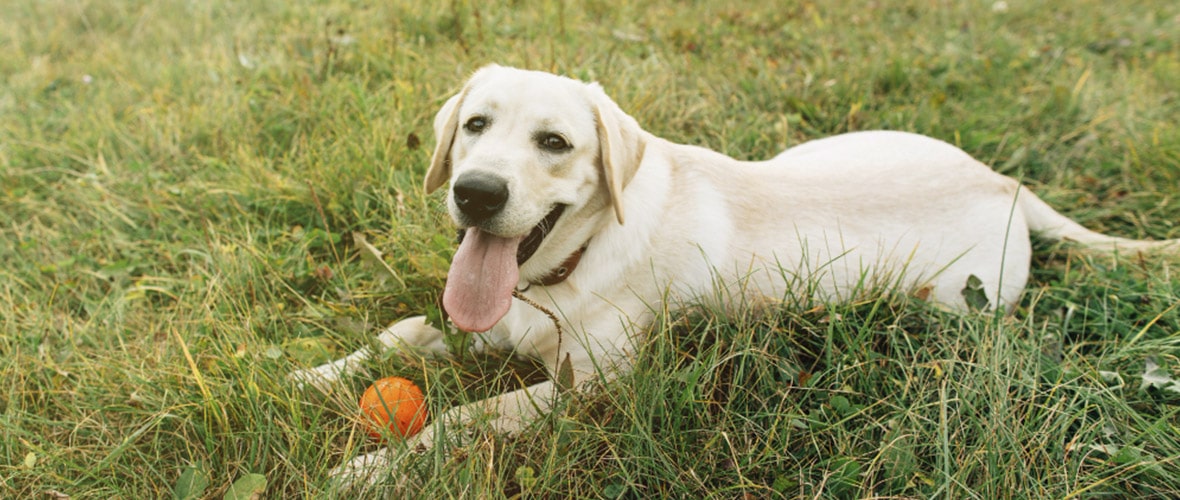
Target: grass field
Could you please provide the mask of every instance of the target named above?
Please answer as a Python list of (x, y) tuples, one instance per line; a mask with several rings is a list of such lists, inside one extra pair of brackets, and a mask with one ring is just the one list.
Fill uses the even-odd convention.
[[(0, 498), (218, 498), (261, 491), (269, 498), (333, 497), (328, 470), (373, 445), (356, 423), (355, 400), (371, 378), (357, 378), (333, 395), (295, 390), (284, 375), (360, 347), (385, 323), (426, 310), (442, 287), (454, 237), (438, 196), (426, 197), (419, 186), (432, 148), (432, 114), (477, 66), (493, 61), (597, 80), (649, 131), (679, 142), (701, 144), (740, 158), (765, 158), (802, 141), (844, 131), (883, 128), (914, 131), (946, 140), (1028, 184), (1047, 201), (1091, 228), (1128, 237), (1180, 238), (1180, 3), (1172, 1), (966, 2), (908, 0), (867, 2), (488, 1), (118, 1), (8, 0), (0, 17), (0, 378)], [(644, 345), (636, 373), (578, 397), (518, 438), (490, 436), (451, 454), (436, 450), (406, 464), (408, 482), (383, 484), (361, 496), (501, 498), (1176, 498), (1180, 488), (1180, 258), (1107, 257), (1038, 242), (1033, 276), (1019, 309), (1009, 317), (949, 314), (907, 297), (888, 296), (809, 310), (787, 307), (769, 316), (726, 318), (705, 311), (663, 318)], [(523, 375), (499, 355), (457, 362), (394, 355), (370, 364), (375, 375), (403, 374), (426, 386), (434, 412), (520, 382)], [(377, 266), (361, 239), (385, 254)]]

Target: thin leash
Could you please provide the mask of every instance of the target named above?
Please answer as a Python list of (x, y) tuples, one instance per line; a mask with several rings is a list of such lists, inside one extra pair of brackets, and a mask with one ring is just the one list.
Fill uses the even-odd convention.
[(525, 296), (519, 291), (514, 289), (512, 293), (513, 297), (531, 306), (548, 316), (550, 320), (554, 323), (556, 329), (558, 341), (558, 350), (560, 354), (560, 348), (563, 336), (563, 331), (560, 322), (555, 313), (554, 313), (540, 304)]
[(573, 389), (574, 385), (574, 376), (569, 354), (567, 352), (564, 360), (561, 359), (561, 347), (563, 340), (563, 330), (559, 320), (555, 313), (540, 304), (525, 296), (518, 290), (513, 290), (513, 297), (533, 307), (548, 316), (550, 320), (554, 323), (557, 335), (557, 354), (558, 358), (556, 361), (557, 373), (555, 373), (556, 390), (560, 393), (564, 393)]

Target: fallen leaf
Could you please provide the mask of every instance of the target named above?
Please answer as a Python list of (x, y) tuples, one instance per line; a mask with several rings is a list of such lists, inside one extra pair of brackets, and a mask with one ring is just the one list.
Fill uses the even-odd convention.
[(1108, 371), (1098, 371), (1099, 376), (1101, 377), (1103, 381), (1111, 384), (1115, 384), (1117, 387), (1121, 387), (1125, 384), (1123, 379), (1118, 372)]
[(558, 389), (561, 393), (567, 393), (572, 391), (575, 386), (575, 379), (572, 367), (570, 354), (567, 351), (565, 358), (560, 364), (558, 370), (558, 374), (556, 382)]
[(1164, 390), (1180, 393), (1180, 382), (1173, 378), (1168, 370), (1160, 366), (1154, 358), (1150, 357), (1145, 360), (1145, 369), (1142, 378), (1140, 389), (1141, 390), (1153, 387)]
[(516, 469), (515, 476), (521, 487), (527, 491), (536, 485), (537, 480), (535, 470), (531, 467), (525, 466), (521, 466)]
[(267, 481), (264, 475), (258, 474), (248, 474), (234, 482), (223, 498), (223, 500), (257, 500), (261, 498), (267, 486)]
[(362, 260), (375, 268), (385, 271), (388, 275), (381, 275), (381, 280), (391, 277), (396, 281), (404, 288), (405, 284), (396, 271), (385, 262), (382, 257), (383, 253), (367, 241), (363, 233), (357, 232), (352, 233), (353, 240), (360, 249), (360, 255)]
[(173, 490), (173, 500), (186, 500), (202, 498), (204, 493), (208, 486), (209, 482), (206, 471), (200, 466), (194, 465), (185, 468), (175, 483)]
[(941, 379), (944, 375), (944, 373), (939, 362), (931, 362), (926, 365), (932, 370), (934, 375), (935, 379)]
[(1114, 444), (1091, 444), (1087, 446), (1090, 450), (1105, 454), (1109, 456), (1113, 456), (1117, 454), (1122, 449), (1121, 446)]

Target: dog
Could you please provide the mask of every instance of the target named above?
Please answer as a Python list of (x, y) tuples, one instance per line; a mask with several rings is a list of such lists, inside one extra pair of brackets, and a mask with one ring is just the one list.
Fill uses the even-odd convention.
[[(482, 345), (507, 348), (542, 361), (551, 377), (548, 381), (446, 411), (439, 417), (451, 424), (486, 420), (494, 432), (517, 433), (549, 409), (565, 385), (608, 380), (627, 369), (638, 339), (665, 305), (709, 304), (727, 309), (792, 302), (848, 300), (870, 287), (914, 293), (953, 310), (969, 310), (964, 286), (972, 279), (992, 307), (1012, 310), (1030, 276), (1030, 233), (1106, 251), (1133, 252), (1174, 248), (1177, 242), (1131, 240), (1094, 233), (1059, 213), (1013, 179), (999, 174), (951, 144), (912, 133), (877, 131), (849, 133), (802, 143), (765, 162), (742, 162), (701, 147), (676, 144), (646, 132), (596, 85), (551, 74), (491, 65), (478, 70), (458, 93), (446, 101), (434, 120), (437, 143), (423, 186), (428, 194), (449, 183), (446, 206), (462, 237), (448, 274), (442, 304), (455, 328), (478, 333)], [(395, 323), (377, 337), (384, 349), (414, 347), (444, 352), (443, 333), (419, 316)], [(292, 374), (297, 381), (326, 387), (374, 353), (363, 349), (332, 363)], [(344, 479), (368, 478), (395, 465), (399, 450), (386, 449), (356, 458), (334, 471)], [(436, 426), (429, 425), (401, 450), (434, 446)]]

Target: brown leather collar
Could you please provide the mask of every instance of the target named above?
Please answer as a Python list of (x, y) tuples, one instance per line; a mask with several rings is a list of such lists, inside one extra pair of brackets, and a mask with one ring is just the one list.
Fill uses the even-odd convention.
[(588, 243), (571, 254), (558, 266), (545, 275), (538, 279), (530, 281), (530, 285), (549, 286), (555, 285), (563, 282), (571, 275), (577, 266), (588, 245)]

